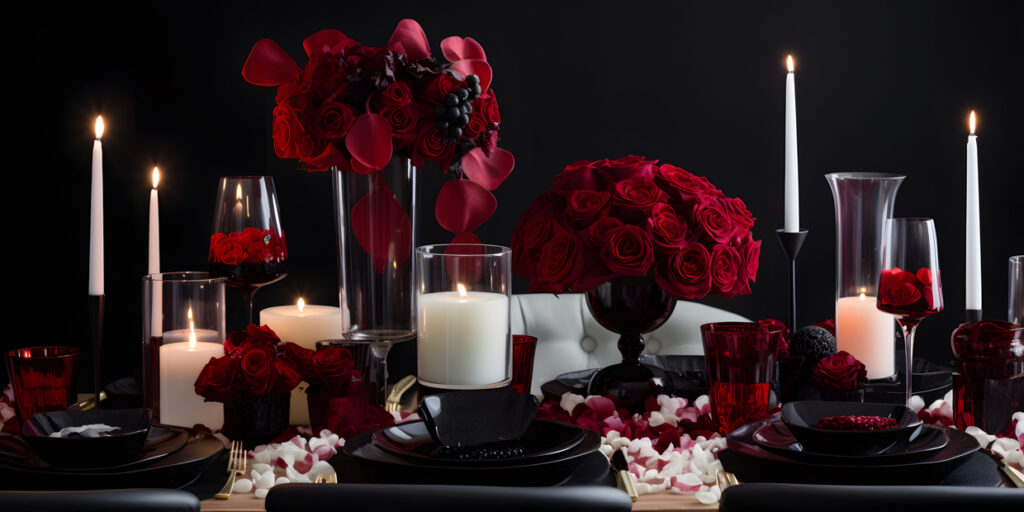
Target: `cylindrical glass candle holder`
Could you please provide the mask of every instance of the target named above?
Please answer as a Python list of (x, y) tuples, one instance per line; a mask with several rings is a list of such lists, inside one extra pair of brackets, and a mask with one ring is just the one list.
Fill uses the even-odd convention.
[(832, 190), (835, 206), (837, 251), (836, 322), (837, 349), (846, 351), (865, 364), (868, 379), (890, 378), (895, 372), (895, 326), (893, 316), (878, 310), (876, 306), (877, 287), (883, 268), (883, 243), (888, 237), (889, 221), (892, 217), (896, 193), (905, 176), (896, 174), (845, 172), (827, 174), (826, 178)]
[(479, 389), (506, 386), (511, 380), (512, 349), (510, 331), (511, 249), (501, 246), (473, 244), (445, 244), (418, 247), (416, 251), (417, 295), (417, 321), (418, 381), (425, 386), (444, 389)]
[(143, 359), (144, 405), (152, 409), (155, 423), (191, 427), (199, 423), (213, 429), (221, 428), (223, 422), (223, 409), (220, 403), (208, 402), (194, 392), (194, 383), (201, 370), (211, 358), (222, 356), (225, 337), (225, 278), (211, 278), (207, 272), (173, 272), (143, 276)]
[(1024, 408), (1024, 327), (1007, 322), (984, 320), (983, 321), (963, 324), (956, 329), (951, 337), (956, 372), (953, 377), (954, 418), (959, 429), (974, 425), (987, 432), (996, 433), (1004, 431), (1011, 424), (1011, 414)]
[(1024, 326), (1024, 255), (1017, 255), (1009, 258), (1008, 313), (1008, 321), (1020, 325)]

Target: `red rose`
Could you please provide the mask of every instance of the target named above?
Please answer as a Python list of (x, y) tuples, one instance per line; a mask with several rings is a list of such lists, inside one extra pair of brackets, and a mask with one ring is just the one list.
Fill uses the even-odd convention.
[[(542, 291), (553, 293), (560, 293), (568, 290), (583, 272), (583, 261), (581, 255), (581, 242), (571, 233), (562, 228), (556, 228), (550, 241), (547, 241), (540, 253), (536, 268), (536, 284), (543, 287)], [(531, 289), (536, 285), (531, 281)]]
[(339, 55), (329, 52), (311, 55), (303, 70), (303, 82), (309, 84), (316, 93), (323, 97), (338, 93), (348, 85), (347, 73), (343, 66)]
[(553, 182), (555, 190), (578, 190), (582, 189), (599, 191), (605, 189), (606, 178), (598, 171), (597, 162), (578, 161), (569, 165), (562, 171), (555, 176)]
[(219, 239), (217, 245), (213, 248), (214, 262), (218, 262), (227, 265), (232, 266), (240, 264), (246, 258), (245, 250), (240, 237), (225, 236)]
[(275, 376), (275, 381), (271, 391), (273, 393), (288, 393), (298, 385), (302, 380), (302, 376), (295, 366), (280, 359), (273, 359), (273, 365)]
[(265, 344), (273, 346), (280, 342), (280, 340), (274, 331), (268, 326), (262, 326), (254, 324), (250, 324), (243, 331), (234, 331), (230, 332), (224, 344), (225, 352), (229, 355), (235, 354), (238, 350), (251, 343), (256, 343)]
[[(445, 144), (440, 134), (434, 125), (428, 123), (419, 134), (415, 144), (414, 157), (418, 156), (421, 161), (425, 159), (441, 164), (450, 159), (454, 149), (454, 145)], [(442, 170), (447, 172), (447, 167), (443, 165)], [(414, 161), (414, 164), (421, 165), (423, 163), (418, 163)]]
[(308, 349), (291, 342), (285, 342), (280, 344), (281, 356), (283, 360), (288, 362), (295, 366), (301, 373), (309, 373), (309, 369), (316, 351)]
[(733, 239), (741, 239), (750, 231), (754, 224), (755, 219), (747, 208), (744, 202), (739, 198), (735, 198), (721, 197), (720, 202), (730, 217), (734, 226)]
[(580, 225), (585, 226), (589, 225), (607, 211), (607, 208), (611, 194), (604, 191), (577, 190), (570, 193), (566, 199), (566, 215)]
[(316, 137), (331, 141), (342, 139), (348, 132), (355, 120), (355, 114), (349, 106), (338, 102), (326, 102), (318, 108), (312, 117), (310, 125), (310, 132)]
[(289, 105), (278, 105), (273, 111), (274, 120), (273, 121), (272, 136), (274, 143), (275, 154), (281, 158), (296, 158), (299, 156), (297, 148), (297, 142), (302, 135), (303, 129), (296, 113)]
[(846, 351), (840, 351), (835, 354), (822, 358), (815, 367), (813, 373), (813, 380), (821, 389), (833, 391), (849, 391), (855, 389), (858, 385), (866, 380), (866, 370), (864, 364), (859, 361)]
[(683, 201), (688, 201), (704, 195), (711, 195), (718, 196), (722, 195), (721, 191), (715, 188), (706, 178), (697, 176), (678, 167), (668, 164), (663, 164), (657, 168), (656, 177), (657, 180), (677, 191)]
[(479, 98), (479, 104), (474, 107), (474, 111), (480, 111), (487, 122), (496, 124), (501, 122), (501, 118), (497, 101), (493, 89), (489, 89), (489, 92)]
[(628, 210), (633, 210), (647, 214), (654, 205), (667, 199), (666, 195), (657, 185), (653, 180), (645, 179), (629, 179), (615, 183), (615, 193), (613, 197), (613, 202)]
[(880, 282), (879, 300), (881, 304), (895, 307), (908, 306), (917, 303), (922, 297), (916, 276), (911, 273), (896, 267), (882, 271)]
[(728, 243), (731, 241), (734, 231), (733, 221), (718, 198), (711, 196), (701, 196), (695, 206), (693, 215), (694, 219), (697, 224), (709, 238), (719, 243)]
[(201, 370), (194, 384), (196, 394), (202, 396), (208, 401), (215, 401), (226, 402), (232, 400), (241, 391), (241, 384), (235, 363), (229, 356), (223, 356), (219, 358), (212, 358)]
[(924, 285), (932, 285), (932, 274), (929, 268), (922, 267), (916, 272), (915, 277)]
[(241, 349), (238, 356), (239, 362), (239, 369), (245, 381), (245, 391), (249, 394), (255, 396), (263, 396), (269, 394), (273, 388), (274, 382), (274, 361), (276, 357), (276, 352), (272, 346), (261, 343), (249, 343)]
[(594, 247), (603, 247), (607, 239), (608, 233), (613, 229), (624, 225), (621, 221), (613, 217), (602, 217), (581, 232), (581, 237), (584, 242)]
[(756, 277), (759, 266), (759, 255), (762, 242), (753, 240), (752, 236), (748, 234), (745, 240), (739, 245), (738, 249), (743, 260), (743, 272), (739, 275), (744, 276), (745, 280), (756, 281)]
[(442, 72), (432, 81), (426, 87), (424, 97), (427, 101), (433, 104), (438, 104), (442, 103), (447, 95), (453, 93), (457, 90), (466, 87), (466, 83), (455, 78), (448, 72)]
[(223, 233), (215, 233), (211, 235), (208, 256), (208, 262), (215, 262), (219, 261), (219, 252), (216, 250), (222, 241), (228, 237)]
[(657, 161), (647, 161), (643, 157), (631, 155), (614, 160), (608, 161), (604, 167), (604, 170), (613, 181), (620, 181), (632, 179), (652, 180), (654, 177), (654, 171)]
[(617, 276), (645, 276), (654, 261), (654, 252), (652, 242), (649, 235), (641, 228), (631, 225), (625, 225), (608, 230), (606, 241), (601, 253), (601, 259), (607, 268)]
[(464, 129), (464, 134), (468, 137), (472, 138), (484, 132), (488, 126), (487, 122), (484, 118), (478, 111), (475, 111), (470, 117), (469, 122)]
[(664, 290), (678, 298), (690, 300), (705, 297), (711, 288), (711, 280), (710, 267), (711, 259), (710, 254), (702, 244), (691, 243), (682, 250), (660, 260), (655, 270), (655, 277), (657, 282)]
[(726, 244), (718, 244), (713, 247), (711, 254), (711, 273), (713, 289), (717, 294), (725, 298), (730, 298), (737, 294), (733, 290), (737, 282), (741, 279), (745, 280), (745, 276), (742, 278), (738, 275), (741, 269), (741, 258), (736, 248)]
[(657, 204), (652, 209), (652, 215), (647, 224), (651, 230), (656, 250), (662, 253), (670, 253), (679, 249), (685, 244), (686, 230), (686, 225), (681, 222), (672, 207), (666, 204)]
[(412, 92), (406, 83), (400, 81), (396, 81), (387, 86), (384, 90), (380, 92), (380, 97), (384, 104), (390, 106), (400, 106), (405, 105), (412, 101), (413, 96)]
[(398, 134), (408, 133), (416, 128), (419, 118), (416, 113), (416, 110), (409, 105), (402, 106), (390, 106), (384, 109), (381, 113), (391, 127), (392, 131)]
[(527, 211), (522, 214), (513, 232), (512, 242), (513, 254), (513, 272), (532, 279), (536, 262), (543, 247), (552, 236), (556, 227), (553, 218), (556, 212), (562, 209), (562, 199), (556, 192), (549, 192), (544, 194), (532, 203)]
[(358, 382), (361, 378), (359, 372), (355, 370), (351, 354), (349, 350), (343, 347), (327, 347), (317, 351), (311, 362), (312, 374), (308, 376), (311, 383), (315, 383), (326, 393), (331, 396), (344, 396), (353, 380)]

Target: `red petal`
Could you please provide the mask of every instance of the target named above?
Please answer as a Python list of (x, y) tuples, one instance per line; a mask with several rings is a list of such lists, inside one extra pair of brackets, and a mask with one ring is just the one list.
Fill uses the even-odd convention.
[(468, 180), (455, 180), (446, 182), (441, 188), (436, 201), (435, 215), (439, 224), (445, 229), (454, 233), (465, 233), (473, 231), (493, 215), (496, 208), (496, 200), (492, 194), (480, 185)]
[(370, 168), (363, 165), (357, 159), (353, 158), (350, 161), (351, 167), (354, 172), (365, 175), (367, 174), (371, 174), (377, 171), (377, 169)]
[(243, 67), (242, 75), (245, 80), (255, 85), (266, 86), (276, 86), (286, 83), (301, 72), (300, 68), (290, 56), (274, 41), (265, 38), (256, 42), (250, 52)]
[(477, 75), (480, 80), (481, 92), (487, 92), (493, 76), (492, 69), (486, 61), (477, 59), (465, 59), (452, 63), (450, 69), (463, 77), (473, 74)]
[(515, 163), (514, 157), (509, 151), (497, 148), (488, 156), (482, 148), (478, 147), (469, 151), (463, 156), (461, 161), (466, 177), (489, 190), (494, 190), (510, 175)]
[[(484, 268), (484, 262), (479, 258), (466, 258), (448, 257), (445, 262), (450, 279), (456, 282), (467, 283), (479, 282)], [(480, 240), (474, 233), (462, 233), (454, 236), (450, 244), (445, 251), (446, 255), (455, 256), (459, 255), (466, 256), (478, 255), (483, 253), (483, 249), (480, 244)], [(458, 245), (453, 244), (466, 244), (470, 246)]]
[(454, 62), (465, 59), (477, 59), (486, 61), (486, 55), (481, 45), (473, 39), (468, 37), (464, 38), (456, 36), (452, 36), (443, 40), (441, 44), (442, 53), (449, 62)]
[(390, 126), (384, 117), (378, 114), (370, 113), (364, 113), (355, 120), (345, 140), (346, 147), (353, 158), (365, 167), (375, 170), (384, 168), (390, 160), (393, 152), (391, 130)]
[(306, 52), (309, 57), (327, 52), (335, 53), (348, 46), (356, 43), (350, 38), (340, 31), (333, 29), (325, 29), (315, 33), (309, 37), (303, 42), (303, 46)]
[(356, 240), (363, 249), (370, 254), (375, 271), (382, 274), (392, 261), (403, 263), (410, 258), (412, 229), (410, 216), (402, 207), (389, 187), (383, 185), (371, 191), (353, 205), (351, 219)]
[(412, 61), (418, 61), (426, 58), (430, 56), (430, 48), (425, 34), (422, 28), (415, 20), (409, 19), (404, 19), (400, 21), (388, 42), (387, 46), (391, 49), (405, 54)]

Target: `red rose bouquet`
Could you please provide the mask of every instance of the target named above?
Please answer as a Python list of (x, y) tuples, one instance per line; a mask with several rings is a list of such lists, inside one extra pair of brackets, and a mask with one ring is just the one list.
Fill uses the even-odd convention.
[(510, 173), (515, 163), (511, 153), (497, 147), (500, 116), (495, 92), (491, 88), (492, 70), (481, 45), (471, 38), (448, 37), (441, 44), (444, 61), (432, 57), (427, 37), (417, 22), (407, 19), (400, 22), (384, 47), (366, 46), (336, 30), (321, 30), (302, 42), (308, 59), (303, 69), (277, 44), (266, 38), (255, 43), (243, 67), (242, 75), (251, 84), (277, 87), (273, 126), (274, 151), (280, 158), (299, 158), (311, 172), (333, 168), (368, 175), (385, 167), (396, 152), (410, 157), (415, 166), (434, 161), (450, 178), (441, 188), (434, 211), (440, 226), (466, 239), (476, 239), (469, 234), (492, 215), (497, 204), (492, 192)]
[(273, 331), (267, 326), (248, 325), (245, 331), (237, 331), (230, 333), (224, 344), (225, 355), (218, 358), (212, 358), (202, 369), (195, 383), (195, 392), (207, 400), (228, 403), (234, 402), (240, 396), (263, 396), (290, 392), (303, 379), (296, 366), (284, 358), (284, 353), (289, 343), (282, 343)]
[(753, 240), (751, 230), (755, 220), (741, 199), (727, 197), (706, 179), (669, 164), (661, 164), (636, 156), (628, 156), (616, 160), (582, 161), (571, 164), (555, 177), (553, 189), (540, 196), (520, 218), (513, 234), (513, 272), (529, 279), (531, 292), (585, 292), (617, 276), (652, 276), (666, 292), (683, 299), (697, 299), (713, 293), (726, 298), (750, 292), (750, 284), (756, 277), (761, 242)]
[(287, 260), (288, 255), (284, 237), (279, 235), (273, 230), (261, 230), (251, 227), (247, 227), (243, 231), (227, 233), (215, 233), (211, 236), (208, 262), (232, 266), (239, 265), (243, 263), (255, 264), (266, 263), (279, 263)]

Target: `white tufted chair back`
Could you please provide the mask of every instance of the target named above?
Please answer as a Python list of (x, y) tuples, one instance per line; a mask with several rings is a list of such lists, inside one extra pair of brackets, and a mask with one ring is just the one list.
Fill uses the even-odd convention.
[[(563, 373), (590, 368), (599, 368), (613, 364), (622, 360), (617, 348), (618, 335), (600, 326), (590, 313), (583, 294), (522, 294), (513, 296), (511, 307), (512, 333), (529, 335), (538, 338), (531, 389), (534, 394), (540, 394), (540, 386)], [(699, 326), (705, 323), (734, 321), (745, 322), (749, 319), (733, 313), (694, 302), (677, 301), (674, 311), (668, 320), (660, 327), (646, 336), (645, 354), (678, 355), (703, 355)]]

